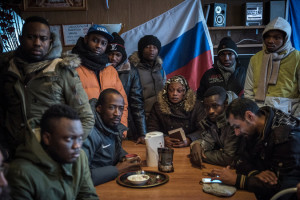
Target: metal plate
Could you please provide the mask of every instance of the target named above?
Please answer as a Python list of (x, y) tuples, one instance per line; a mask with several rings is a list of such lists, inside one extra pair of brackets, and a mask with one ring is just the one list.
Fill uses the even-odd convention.
[[(122, 186), (126, 187), (137, 188), (148, 188), (158, 186), (167, 183), (169, 180), (169, 176), (165, 174), (159, 172), (151, 171), (132, 171), (134, 172), (129, 172), (119, 175), (116, 181), (116, 182)], [(145, 174), (151, 177), (149, 179), (144, 185), (135, 185), (131, 183), (127, 180), (127, 177), (135, 174)]]

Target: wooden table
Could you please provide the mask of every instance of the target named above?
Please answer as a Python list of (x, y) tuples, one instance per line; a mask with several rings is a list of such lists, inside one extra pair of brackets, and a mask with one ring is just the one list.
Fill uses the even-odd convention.
[[(175, 148), (173, 162), (174, 168), (174, 172), (168, 173), (169, 177), (169, 182), (163, 185), (151, 188), (146, 188), (140, 189), (124, 187), (117, 184), (115, 180), (98, 186), (95, 188), (101, 200), (129, 200), (140, 199), (145, 200), (149, 199), (154, 200), (158, 199), (162, 200), (191, 199), (201, 199), (205, 200), (224, 199), (216, 196), (205, 193), (202, 191), (202, 187), (199, 183), (203, 176), (202, 172), (210, 172), (212, 168), (221, 168), (216, 166), (205, 164), (205, 168), (203, 169), (196, 168), (192, 166), (188, 157), (189, 151), (189, 147), (184, 148)], [(135, 153), (141, 156), (142, 160), (146, 160), (146, 146), (141, 144), (137, 145), (131, 141), (123, 141), (123, 148), (129, 153)], [(239, 190), (231, 197), (225, 200), (254, 200), (256, 199), (254, 194), (243, 190)], [(143, 167), (144, 170), (158, 171), (157, 167)]]

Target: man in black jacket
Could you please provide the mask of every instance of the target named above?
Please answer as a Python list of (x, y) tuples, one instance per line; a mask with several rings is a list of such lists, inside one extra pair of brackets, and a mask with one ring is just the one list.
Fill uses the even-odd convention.
[(138, 71), (134, 66), (129, 63), (127, 59), (127, 55), (124, 44), (124, 40), (116, 33), (112, 33), (114, 40), (110, 42), (106, 50), (106, 54), (107, 53), (112, 66), (117, 70), (120, 79), (122, 83), (128, 99), (128, 127), (129, 129), (127, 135), (129, 139), (137, 140), (137, 143), (145, 143), (144, 137), (147, 132), (146, 127), (146, 121), (144, 107), (143, 93), (143, 89), (140, 81), (140, 77)]
[(224, 166), (231, 164), (236, 156), (239, 144), (239, 137), (235, 136), (233, 129), (230, 126), (226, 119), (225, 110), (227, 106), (231, 101), (238, 97), (232, 92), (228, 92), (223, 88), (219, 86), (213, 86), (206, 91), (204, 95), (204, 108), (207, 116), (202, 120), (199, 123), (200, 128), (199, 131), (201, 135), (199, 140), (194, 141), (190, 146), (191, 148), (191, 161), (195, 164), (201, 167), (203, 161), (212, 164)]
[[(295, 187), (300, 180), (300, 121), (291, 115), (286, 114), (279, 110), (268, 106), (260, 108), (251, 99), (235, 99), (228, 107), (226, 113), (228, 121), (234, 129), (236, 135), (245, 137), (244, 149), (236, 165), (236, 172), (230, 170), (229, 167), (222, 169), (215, 169), (211, 172), (218, 177), (213, 178), (218, 179), (226, 184), (234, 185), (238, 188), (247, 190), (255, 193), (258, 199), (269, 199), (277, 192), (285, 188)], [(284, 199), (290, 199), (286, 195)]]
[(246, 74), (246, 67), (241, 66), (238, 59), (237, 47), (230, 37), (224, 37), (220, 42), (217, 50), (218, 56), (218, 61), (214, 64), (212, 68), (206, 71), (200, 81), (200, 86), (197, 91), (197, 98), (203, 101), (203, 95), (207, 89), (213, 86), (219, 86), (223, 87), (226, 91), (233, 91), (237, 96), (242, 96), (244, 92), (244, 85)]
[(90, 134), (83, 145), (83, 149), (86, 153), (88, 157), (92, 180), (95, 186), (112, 180), (116, 178), (121, 173), (140, 169), (139, 157), (134, 158), (131, 160), (122, 162), (127, 153), (122, 147), (122, 133), (128, 129), (120, 122), (124, 108), (124, 100), (121, 94), (115, 89), (110, 88), (102, 91), (98, 99), (91, 99), (90, 102), (95, 118), (95, 125)]

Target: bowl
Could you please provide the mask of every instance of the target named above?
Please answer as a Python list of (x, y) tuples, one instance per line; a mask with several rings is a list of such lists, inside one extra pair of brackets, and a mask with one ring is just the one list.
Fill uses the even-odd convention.
[(144, 174), (133, 174), (135, 175), (131, 175), (127, 177), (127, 180), (131, 182), (130, 183), (134, 184), (135, 185), (143, 185), (148, 181), (150, 177), (148, 175)]

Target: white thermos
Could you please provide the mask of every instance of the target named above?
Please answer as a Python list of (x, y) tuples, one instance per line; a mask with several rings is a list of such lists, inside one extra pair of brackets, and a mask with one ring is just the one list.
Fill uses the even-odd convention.
[(145, 140), (146, 144), (146, 150), (147, 166), (150, 167), (157, 167), (159, 158), (158, 156), (158, 152), (157, 148), (165, 147), (164, 146), (164, 137), (162, 132), (154, 131), (155, 132), (150, 132), (146, 134)]

